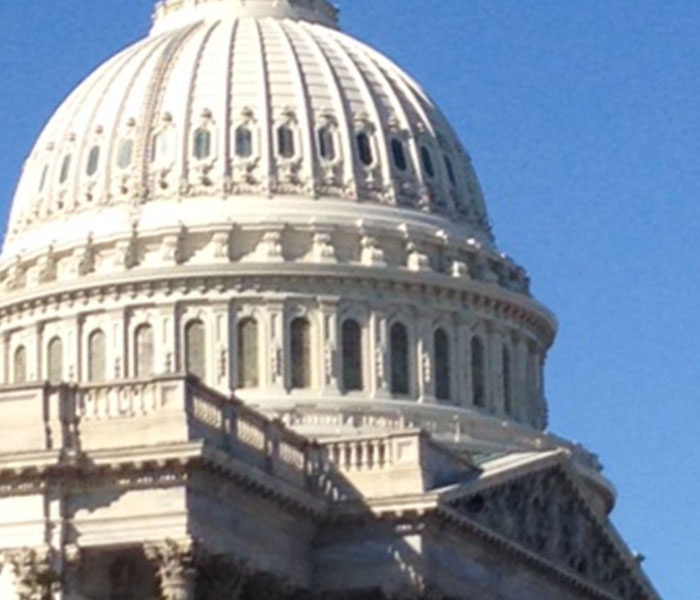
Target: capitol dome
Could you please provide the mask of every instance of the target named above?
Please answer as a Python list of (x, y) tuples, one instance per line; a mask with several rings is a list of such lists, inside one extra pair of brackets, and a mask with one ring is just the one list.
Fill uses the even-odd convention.
[(0, 262), (0, 329), (3, 339), (0, 379), (15, 386), (41, 381), (120, 387), (168, 373), (190, 373), (215, 390), (234, 395), (308, 436), (359, 435), (418, 426), (439, 439), (475, 452), (568, 447), (591, 478), (598, 481), (596, 460), (584, 451), (544, 432), (548, 420), (542, 369), (557, 328), (553, 315), (531, 297), (526, 271), (496, 248), (478, 180), (460, 141), (425, 91), (389, 59), (339, 30), (336, 10), (324, 0), (165, 0), (156, 6), (151, 34), (106, 62), (78, 86), (51, 118), (27, 160), (16, 193)]

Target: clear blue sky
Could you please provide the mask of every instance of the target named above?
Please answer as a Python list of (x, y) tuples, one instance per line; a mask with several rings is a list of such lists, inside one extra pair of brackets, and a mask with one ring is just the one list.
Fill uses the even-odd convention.
[[(562, 327), (548, 364), (547, 381), (552, 430), (579, 441), (599, 453), (621, 495), (613, 520), (633, 548), (647, 555), (646, 569), (666, 600), (698, 599), (700, 542), (699, 414), (700, 299), (700, 151), (700, 1), (680, 0), (340, 0), (344, 29), (381, 49), (410, 71), (442, 107), (471, 152), (485, 190), (500, 247), (530, 269), (536, 296), (556, 312)], [(0, 0), (0, 72), (3, 84), (0, 98), (0, 198), (5, 212), (23, 159), (45, 120), (68, 91), (102, 60), (147, 31), (152, 0)]]

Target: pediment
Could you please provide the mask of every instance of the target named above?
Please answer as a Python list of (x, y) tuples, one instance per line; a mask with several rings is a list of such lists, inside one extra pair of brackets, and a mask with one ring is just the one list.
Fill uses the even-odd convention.
[(597, 513), (588, 499), (580, 478), (568, 463), (568, 458), (557, 457), (553, 461), (550, 456), (540, 467), (518, 468), (514, 463), (509, 470), (501, 468), (496, 477), (488, 477), (486, 470), (484, 479), (462, 493), (446, 495), (443, 502), (462, 517), (544, 561), (603, 592), (600, 596), (626, 600), (659, 599), (657, 595), (642, 572), (637, 561), (608, 521)]

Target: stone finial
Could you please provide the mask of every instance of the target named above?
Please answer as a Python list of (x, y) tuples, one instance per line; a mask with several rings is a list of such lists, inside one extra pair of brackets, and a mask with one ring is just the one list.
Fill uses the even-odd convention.
[(386, 266), (384, 252), (375, 237), (366, 234), (362, 236), (361, 245), (362, 249), (361, 254), (361, 261), (363, 265), (370, 266)]

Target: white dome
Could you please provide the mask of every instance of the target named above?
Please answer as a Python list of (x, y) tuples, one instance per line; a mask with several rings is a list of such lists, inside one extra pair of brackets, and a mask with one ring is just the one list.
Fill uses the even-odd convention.
[(10, 385), (43, 380), (120, 386), (155, 375), (189, 372), (222, 393), (231, 393), (313, 437), (423, 427), (440, 439), (488, 449), (557, 447), (560, 442), (541, 433), (547, 422), (542, 368), (557, 327), (553, 315), (531, 298), (526, 272), (495, 248), (477, 179), (465, 151), (444, 118), (421, 88), (387, 58), (337, 30), (336, 11), (324, 0), (171, 0), (157, 5), (152, 34), (102, 65), (69, 96), (47, 125), (27, 161), (15, 197), (0, 266), (0, 381)]
[(3, 257), (83, 241), (88, 230), (97, 239), (131, 232), (136, 221), (140, 231), (186, 223), (189, 228), (221, 222), (243, 223), (263, 219), (303, 222), (318, 218), (321, 210), (330, 221), (341, 223), (365, 219), (445, 229), (452, 235), (490, 246), (489, 226), (478, 182), (462, 146), (434, 104), (415, 82), (385, 57), (334, 28), (336, 13), (324, 0), (172, 0), (157, 5), (152, 35), (115, 56), (85, 80), (51, 118), (28, 159), (14, 201)]

